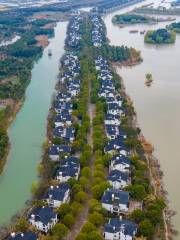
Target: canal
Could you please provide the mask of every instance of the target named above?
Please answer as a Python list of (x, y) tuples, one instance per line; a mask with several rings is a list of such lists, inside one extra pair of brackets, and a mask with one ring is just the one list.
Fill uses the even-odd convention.
[[(32, 78), (26, 92), (26, 98), (24, 104), (10, 128), (9, 133), (11, 148), (5, 169), (3, 173), (0, 177), (0, 226), (9, 222), (12, 216), (22, 209), (26, 202), (31, 196), (31, 186), (33, 181), (37, 179), (37, 169), (38, 163), (41, 159), (42, 149), (42, 145), (46, 138), (46, 124), (49, 108), (51, 103), (51, 99), (57, 79), (57, 76), (59, 68), (59, 60), (64, 52), (64, 42), (66, 34), (67, 22), (59, 22), (55, 29), (55, 36), (50, 39), (50, 44), (44, 51), (43, 55), (39, 61), (35, 63), (32, 73)], [(52, 49), (52, 57), (48, 57), (48, 49)]]
[[(137, 30), (141, 31), (159, 28), (166, 26), (169, 23), (160, 23), (156, 25), (139, 25), (127, 26), (123, 28), (113, 25), (111, 20), (114, 15), (126, 12), (132, 9), (131, 7), (120, 11), (117, 11), (104, 17), (105, 23), (107, 28), (107, 32), (110, 44), (131, 46), (141, 51), (143, 59), (143, 63), (135, 67), (129, 68), (117, 68), (117, 71), (123, 78), (127, 93), (131, 98), (133, 100), (135, 109), (137, 113), (139, 126), (142, 130), (144, 136), (152, 143), (155, 148), (154, 154), (158, 159), (161, 165), (161, 168), (164, 174), (164, 182), (165, 188), (169, 193), (168, 198), (170, 202), (170, 207), (177, 212), (177, 216), (173, 217), (172, 222), (176, 230), (179, 230), (180, 222), (180, 197), (179, 190), (177, 186), (180, 182), (180, 176), (179, 172), (180, 166), (180, 115), (180, 83), (179, 72), (180, 50), (180, 35), (177, 35), (176, 43), (171, 45), (161, 45), (163, 46), (148, 45), (144, 43), (144, 36), (139, 33), (133, 34), (128, 32), (131, 30)], [(145, 74), (149, 72), (152, 73), (154, 81), (151, 87), (149, 89), (145, 84)], [(173, 239), (180, 239), (179, 235)], [(158, 1), (153, 1), (157, 4)]]

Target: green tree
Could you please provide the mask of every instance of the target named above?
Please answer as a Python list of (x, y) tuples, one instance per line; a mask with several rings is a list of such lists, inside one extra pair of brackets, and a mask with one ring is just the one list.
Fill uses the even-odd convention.
[(28, 230), (29, 226), (29, 224), (26, 219), (22, 217), (18, 222), (15, 227), (15, 228), (17, 232), (26, 232)]
[(146, 194), (145, 189), (143, 185), (133, 184), (135, 185), (131, 185), (126, 188), (129, 192), (130, 190), (130, 193), (132, 197), (133, 198), (137, 200), (143, 200), (146, 196)]
[(81, 175), (87, 178), (90, 178), (91, 176), (91, 171), (90, 167), (84, 167), (81, 172)]
[(92, 223), (88, 222), (85, 224), (84, 225), (81, 231), (83, 233), (88, 233), (88, 234), (93, 231), (96, 231), (96, 228)]
[(143, 220), (141, 223), (140, 221), (139, 228), (139, 233), (145, 237), (150, 238), (151, 238), (154, 232), (154, 227), (151, 222), (147, 219)]
[(89, 233), (88, 234), (87, 239), (90, 240), (103, 240), (104, 239), (98, 231), (93, 231)]
[(97, 227), (102, 225), (104, 223), (104, 219), (102, 214), (95, 212), (89, 215), (89, 222), (90, 222), (96, 226), (97, 226)]
[(137, 209), (135, 210), (134, 210), (130, 217), (131, 219), (137, 223), (138, 223), (144, 220), (145, 218), (145, 214), (142, 210), (138, 209)]
[(87, 234), (85, 233), (79, 233), (77, 237), (76, 236), (75, 240), (87, 240)]
[(78, 192), (75, 196), (75, 201), (80, 202), (78, 203), (82, 203), (86, 201), (87, 199), (87, 194), (85, 192), (82, 191)]
[(57, 223), (52, 229), (52, 233), (53, 235), (58, 237), (58, 239), (63, 239), (64, 236), (68, 233), (68, 229), (65, 225), (61, 223)]
[(60, 217), (60, 218), (64, 218), (64, 216), (70, 213), (71, 213), (71, 208), (69, 204), (67, 203), (65, 203), (61, 205), (60, 206), (57, 210), (57, 212)]
[(78, 203), (80, 202), (75, 202), (75, 200), (71, 205), (71, 210), (74, 216), (75, 216), (81, 212), (82, 210), (82, 204)]
[(75, 219), (73, 215), (71, 214), (66, 214), (63, 219), (64, 220), (62, 220), (65, 225), (69, 228), (71, 228), (75, 221)]

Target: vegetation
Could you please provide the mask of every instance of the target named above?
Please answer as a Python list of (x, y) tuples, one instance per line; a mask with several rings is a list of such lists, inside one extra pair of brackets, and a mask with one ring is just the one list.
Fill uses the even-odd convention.
[(136, 14), (135, 14), (131, 13), (133, 14), (128, 14), (116, 15), (113, 17), (112, 22), (115, 24), (132, 24), (147, 23), (152, 22), (153, 19), (152, 19), (148, 17)]
[(180, 22), (173, 22), (175, 23), (171, 23), (171, 24), (167, 26), (167, 29), (173, 31), (177, 33), (180, 33)]
[(166, 30), (167, 29), (157, 29), (159, 30), (152, 31), (148, 31), (145, 36), (144, 40), (146, 43), (153, 44), (170, 44), (175, 42), (176, 37), (174, 32)]
[(145, 82), (147, 86), (150, 86), (153, 81), (153, 78), (151, 73), (147, 73), (146, 76), (146, 82)]

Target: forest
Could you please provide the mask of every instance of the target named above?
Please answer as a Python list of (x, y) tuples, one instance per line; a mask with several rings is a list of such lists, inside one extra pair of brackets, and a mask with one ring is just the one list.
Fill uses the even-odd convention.
[(116, 24), (135, 24), (144, 23), (148, 23), (153, 20), (151, 18), (140, 15), (134, 14), (124, 14), (122, 15), (115, 15), (112, 20), (113, 23)]

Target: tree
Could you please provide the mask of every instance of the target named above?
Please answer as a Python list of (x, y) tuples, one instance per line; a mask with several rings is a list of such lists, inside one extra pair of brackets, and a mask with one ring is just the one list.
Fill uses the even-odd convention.
[(89, 202), (89, 212), (91, 213), (95, 212), (103, 214), (104, 212), (104, 208), (103, 210), (102, 205), (98, 200), (94, 199), (91, 199)]
[(95, 212), (89, 215), (89, 222), (90, 222), (96, 226), (98, 227), (102, 225), (104, 223), (104, 219), (102, 215), (102, 214)]
[(73, 185), (72, 190), (73, 195), (77, 193), (78, 193), (78, 192), (83, 190), (83, 187), (81, 183), (77, 183)]
[(74, 216), (71, 214), (66, 214), (63, 219), (63, 223), (69, 228), (71, 228), (75, 221)]
[(92, 223), (88, 222), (85, 224), (84, 225), (81, 231), (83, 233), (89, 233), (93, 231), (96, 231), (96, 228)]
[(71, 205), (71, 210), (74, 216), (75, 216), (80, 213), (82, 209), (82, 205), (78, 202), (76, 202), (74, 201)]
[(58, 239), (61, 239), (68, 233), (68, 229), (65, 225), (61, 223), (57, 223), (52, 229), (52, 234), (58, 237)]
[(85, 233), (79, 233), (77, 237), (76, 236), (75, 240), (87, 240), (87, 234)]
[(133, 184), (135, 185), (131, 185), (126, 188), (129, 192), (130, 190), (130, 193), (132, 197), (133, 198), (137, 200), (143, 200), (145, 198), (146, 194), (145, 189), (143, 185)]
[(79, 192), (75, 195), (75, 200), (80, 203), (82, 203), (86, 201), (87, 199), (87, 194), (85, 192), (81, 191)]
[(143, 220), (141, 223), (140, 221), (139, 228), (139, 233), (145, 237), (151, 238), (154, 232), (154, 227), (151, 222), (147, 219)]
[(25, 218), (22, 217), (18, 222), (15, 227), (15, 230), (18, 232), (26, 232), (28, 230), (29, 226), (29, 225)]
[(100, 184), (93, 186), (92, 189), (93, 197), (98, 200), (101, 198), (105, 190), (109, 187), (110, 187), (110, 184), (109, 183), (105, 181), (106, 182), (103, 182)]
[(31, 192), (34, 196), (35, 195), (37, 194), (37, 191), (39, 187), (39, 183), (36, 181), (34, 181), (31, 186)]
[(87, 178), (90, 178), (91, 176), (91, 171), (90, 167), (84, 167), (81, 172), (81, 175)]
[(158, 223), (162, 222), (162, 211), (161, 211), (157, 209), (149, 209), (146, 214), (147, 217), (151, 222), (155, 227)]
[(95, 231), (91, 231), (93, 232), (88, 233), (87, 239), (90, 240), (103, 240), (104, 238), (99, 234), (101, 233), (97, 232), (97, 230)]
[(65, 215), (71, 213), (71, 208), (69, 204), (67, 203), (63, 203), (57, 210), (57, 212), (60, 217), (60, 218), (64, 218)]
[(84, 177), (81, 177), (79, 180), (80, 184), (85, 191), (87, 191), (88, 190), (90, 186), (90, 182), (88, 178)]
[(131, 219), (137, 223), (138, 223), (144, 220), (145, 218), (145, 214), (142, 210), (138, 209), (135, 209), (131, 215), (131, 217), (130, 215)]

